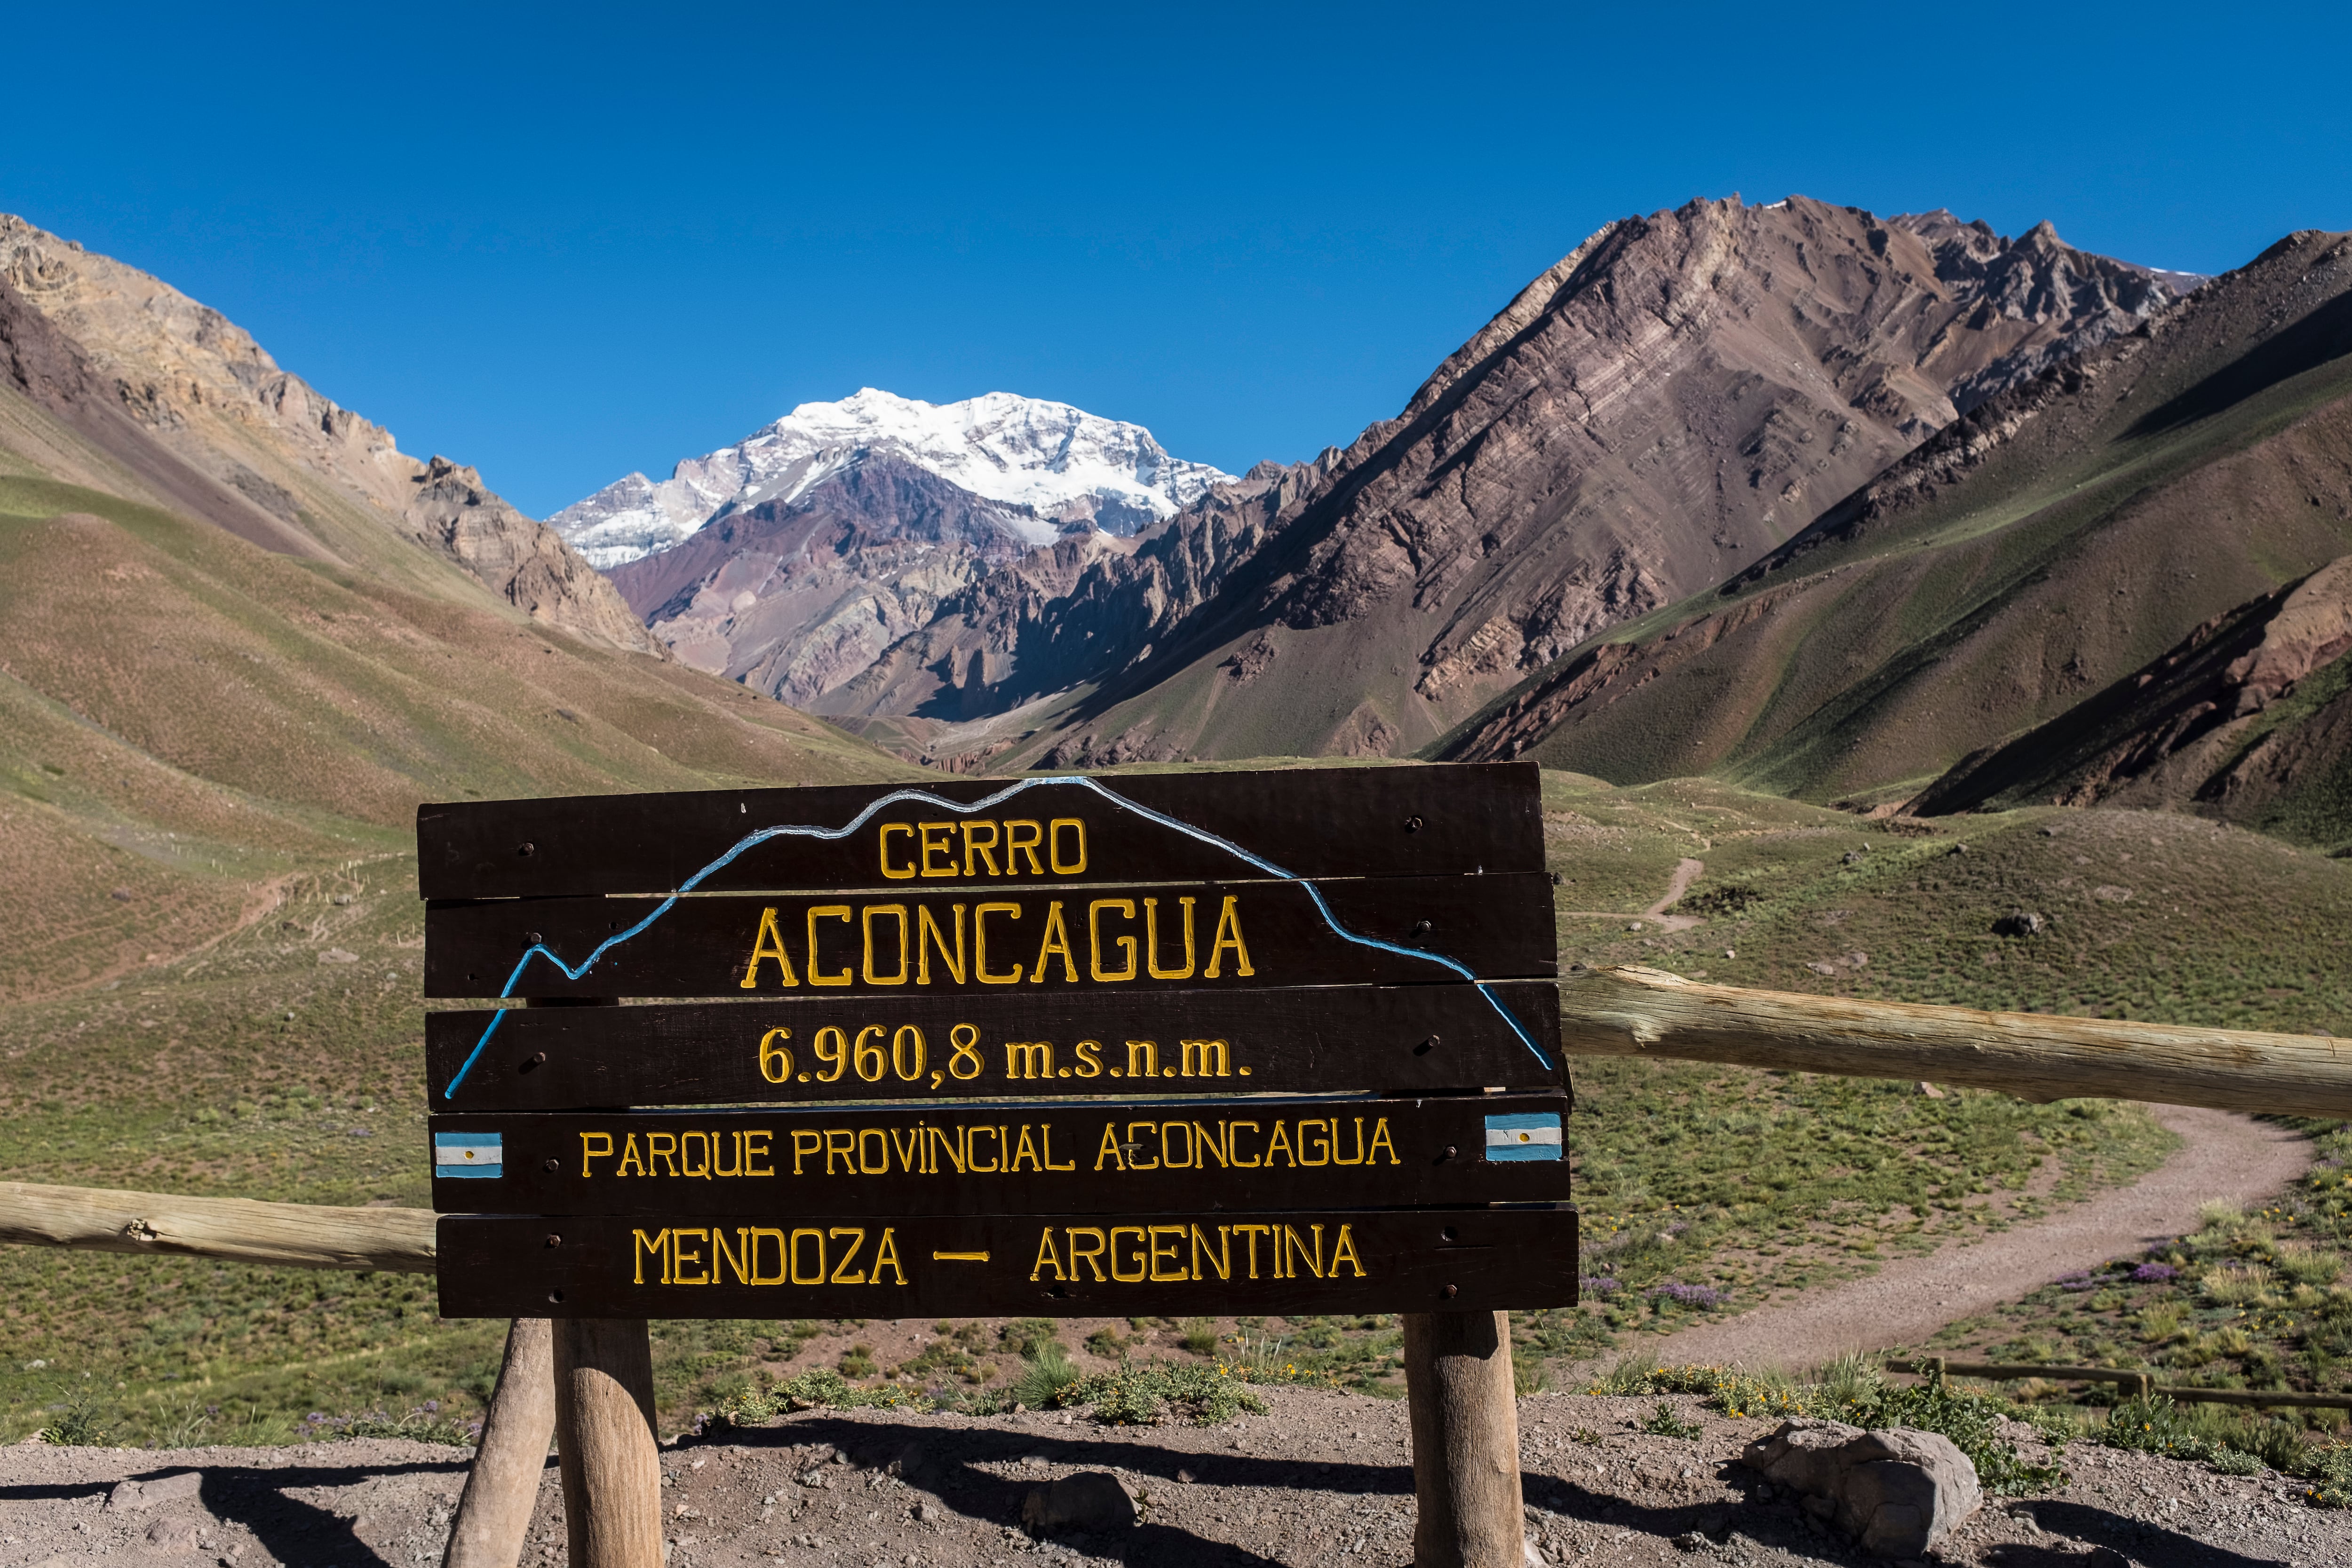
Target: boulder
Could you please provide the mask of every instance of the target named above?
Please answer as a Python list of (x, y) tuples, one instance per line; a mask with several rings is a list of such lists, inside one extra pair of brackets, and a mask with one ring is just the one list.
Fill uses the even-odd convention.
[(1908, 1428), (1867, 1430), (1831, 1421), (1801, 1419), (1784, 1422), (1775, 1433), (1748, 1445), (1740, 1461), (1772, 1482), (1802, 1494), (1807, 1511), (1847, 1533), (1865, 1554), (1882, 1558), (1921, 1557), (1979, 1507), (1983, 1497), (1973, 1464), (1948, 1437)]
[(152, 1478), (126, 1479), (113, 1487), (105, 1507), (108, 1511), (131, 1511), (200, 1497), (203, 1479), (202, 1471), (187, 1470)]
[(1038, 1534), (1109, 1531), (1134, 1526), (1138, 1517), (1132, 1498), (1115, 1477), (1106, 1472), (1079, 1472), (1031, 1490), (1023, 1503), (1023, 1525)]

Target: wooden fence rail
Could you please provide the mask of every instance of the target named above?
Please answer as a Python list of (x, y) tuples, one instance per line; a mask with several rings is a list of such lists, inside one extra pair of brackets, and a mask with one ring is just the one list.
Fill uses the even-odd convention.
[(2306, 1394), (2284, 1391), (2220, 1389), (2156, 1385), (2151, 1372), (2143, 1370), (1966, 1362), (1938, 1356), (1910, 1359), (1890, 1359), (1886, 1364), (1889, 1371), (1923, 1376), (1938, 1383), (1951, 1375), (2008, 1382), (2035, 1377), (2051, 1381), (2105, 1382), (2123, 1385), (2138, 1397), (2163, 1396), (2175, 1401), (2261, 1406), (2352, 1409), (2352, 1394)]
[(2352, 1040), (1825, 998), (1705, 984), (1644, 967), (1621, 967), (1574, 974), (1561, 984), (1562, 1045), (1568, 1053), (1693, 1060), (1838, 1075), (1927, 1081), (1998, 1090), (2036, 1102), (2081, 1097), (2104, 1097), (2248, 1112), (2352, 1117)]
[(336, 1270), (435, 1272), (436, 1215), (428, 1210), (383, 1207), (346, 1207), (178, 1196), (20, 1183), (0, 1183), (0, 1241), (97, 1251), (206, 1256), (251, 1263)]

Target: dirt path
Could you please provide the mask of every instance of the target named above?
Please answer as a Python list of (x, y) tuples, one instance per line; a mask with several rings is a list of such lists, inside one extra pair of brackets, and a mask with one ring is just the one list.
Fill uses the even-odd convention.
[(1700, 917), (1671, 915), (1664, 913), (1685, 894), (1690, 885), (1705, 870), (1704, 862), (1692, 858), (1683, 858), (1678, 862), (1663, 897), (1637, 916), (1627, 913), (1588, 911), (1559, 911), (1561, 918), (1633, 919), (1654, 921), (1666, 931), (1679, 931), (1700, 924)]
[(1662, 1364), (1773, 1364), (1794, 1369), (1814, 1366), (1843, 1352), (1921, 1343), (1942, 1325), (1999, 1305), (2074, 1270), (2195, 1228), (2199, 1206), (2214, 1198), (2250, 1204), (2273, 1196), (2309, 1167), (2309, 1145), (2300, 1134), (2236, 1113), (2197, 1108), (2152, 1106), (2158, 1120), (2186, 1141), (2163, 1166), (2131, 1186), (2105, 1191), (2044, 1219), (1920, 1257), (1891, 1262), (1871, 1276), (1624, 1348), (1655, 1355)]

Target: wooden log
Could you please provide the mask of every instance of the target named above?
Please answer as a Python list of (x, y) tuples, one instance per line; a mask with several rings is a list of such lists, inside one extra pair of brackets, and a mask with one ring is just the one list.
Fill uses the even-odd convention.
[(553, 1332), (558, 1443), (567, 1525), (570, 1568), (663, 1568), (658, 1465), (647, 1323), (642, 1319), (574, 1320), (557, 1322)]
[(260, 1264), (339, 1270), (435, 1272), (436, 1215), (427, 1210), (289, 1204), (18, 1183), (0, 1183), (0, 1242), (113, 1252), (195, 1255)]
[(501, 1366), (445, 1552), (444, 1568), (516, 1568), (524, 1546), (556, 1421), (551, 1323), (545, 1318), (517, 1318), (511, 1322)]
[(1961, 1084), (2000, 1091), (2032, 1101), (2104, 1097), (2232, 1110), (2322, 1116), (2352, 1116), (2352, 1040), (1869, 1001), (1746, 989), (1696, 982), (1644, 967), (1592, 970), (1562, 982), (1562, 1045), (1567, 1053), (1699, 1060), (1770, 1069)]
[(1403, 1343), (1417, 1505), (1413, 1558), (1416, 1568), (1522, 1568), (1526, 1560), (1516, 1397), (1507, 1312), (1403, 1313)]

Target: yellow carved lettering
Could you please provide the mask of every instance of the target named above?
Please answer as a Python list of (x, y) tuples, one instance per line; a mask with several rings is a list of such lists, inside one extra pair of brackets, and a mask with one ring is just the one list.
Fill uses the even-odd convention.
[(1019, 905), (1010, 903), (984, 903), (976, 906), (973, 915), (974, 952), (974, 971), (981, 983), (994, 985), (1017, 984), (1024, 978), (1023, 971), (1017, 965), (1008, 972), (993, 973), (988, 968), (986, 952), (988, 937), (986, 922), (989, 915), (995, 912), (1006, 912), (1016, 921), (1022, 916)]
[(770, 1176), (775, 1174), (772, 1166), (755, 1166), (750, 1164), (751, 1160), (769, 1156), (772, 1151), (766, 1146), (774, 1134), (772, 1130), (755, 1130), (742, 1134), (742, 1175), (749, 1176)]
[(1031, 984), (1044, 983), (1049, 960), (1057, 955), (1061, 959), (1066, 983), (1076, 984), (1077, 978), (1074, 957), (1063, 913), (1064, 905), (1060, 900), (1049, 902), (1045, 932), (1034, 971), (1030, 977)]
[[(818, 1285), (825, 1282), (827, 1262), (824, 1234), (821, 1229), (801, 1228), (793, 1231), (787, 1243), (787, 1261), (789, 1282), (794, 1285)], [(801, 1245), (803, 1237), (814, 1241), (816, 1260), (814, 1270), (804, 1277), (802, 1271), (803, 1250)]]
[(1106, 1159), (1109, 1162), (1111, 1167), (1123, 1171), (1128, 1168), (1117, 1135), (1116, 1124), (1106, 1122), (1095, 1167), (1098, 1172), (1106, 1168)]
[[(749, 1282), (756, 1286), (770, 1286), (787, 1282), (785, 1266), (786, 1235), (781, 1228), (753, 1228), (750, 1234), (751, 1260), (753, 1271)], [(772, 1240), (777, 1248), (778, 1272), (772, 1276), (761, 1273), (759, 1260), (759, 1247), (763, 1240)]]
[(1055, 1245), (1052, 1227), (1041, 1228), (1040, 1244), (1029, 1279), (1032, 1282), (1039, 1281), (1043, 1270), (1051, 1268), (1056, 1281), (1066, 1282), (1068, 1278), (1064, 1269), (1060, 1256)]
[(1152, 979), (1183, 979), (1192, 977), (1195, 967), (1194, 929), (1193, 919), (1195, 897), (1181, 897), (1184, 964), (1181, 969), (1161, 967), (1158, 957), (1159, 943), (1156, 924), (1157, 898), (1143, 899), (1146, 928), (1145, 951), (1147, 972)]
[(656, 1161), (667, 1161), (669, 1166), (668, 1175), (675, 1177), (679, 1175), (677, 1159), (677, 1140), (674, 1134), (667, 1133), (649, 1133), (646, 1135), (648, 1172)]
[(632, 1134), (625, 1135), (622, 1157), (614, 1173), (614, 1176), (625, 1176), (631, 1174), (633, 1166), (636, 1175), (645, 1176), (649, 1174), (639, 1153), (635, 1135)]
[(878, 1284), (883, 1282), (883, 1270), (887, 1266), (895, 1276), (895, 1283), (903, 1286), (908, 1282), (899, 1260), (895, 1242), (894, 1228), (885, 1227), (878, 1245), (876, 1260), (867, 1280), (869, 1283)]
[[(1058, 875), (1076, 875), (1085, 872), (1087, 862), (1085, 823), (1078, 819), (1054, 819), (1048, 826), (1048, 855), (1053, 872)], [(1066, 863), (1063, 847), (1064, 831), (1070, 829), (1075, 841), (1074, 855)]]
[(1102, 940), (1099, 925), (1101, 915), (1105, 910), (1116, 911), (1122, 918), (1133, 920), (1136, 906), (1132, 900), (1094, 900), (1088, 904), (1087, 920), (1089, 934), (1089, 976), (1097, 982), (1129, 982), (1138, 976), (1137, 940), (1132, 935), (1116, 936), (1113, 941), (1122, 953), (1123, 968), (1117, 970), (1105, 970), (1102, 962)]
[[(613, 1137), (608, 1132), (584, 1132), (580, 1134), (582, 1145), (582, 1166), (581, 1174), (583, 1178), (592, 1178), (591, 1160), (594, 1157), (610, 1157), (614, 1152)], [(591, 1139), (599, 1140), (601, 1147), (591, 1147)]]
[(1153, 1078), (1160, 1076), (1156, 1042), (1151, 1040), (1131, 1040), (1125, 1041), (1128, 1053), (1126, 1076)]
[(1358, 1256), (1352, 1240), (1350, 1225), (1342, 1223), (1329, 1262), (1329, 1277), (1337, 1278), (1342, 1262), (1349, 1264), (1354, 1270), (1354, 1277), (1360, 1278), (1367, 1276)]
[(1224, 895), (1209, 960), (1204, 971), (1205, 977), (1213, 979), (1220, 977), (1220, 967), (1223, 954), (1230, 948), (1236, 957), (1235, 970), (1237, 977), (1247, 977), (1255, 975), (1242, 935), (1235, 895)]
[(1197, 1224), (1189, 1227), (1191, 1235), (1191, 1279), (1206, 1280), (1202, 1265), (1204, 1260), (1216, 1270), (1219, 1280), (1229, 1280), (1231, 1262), (1230, 1254), (1231, 1227), (1219, 1226), (1218, 1249), (1215, 1253), (1209, 1252), (1207, 1237)]
[[(1180, 1249), (1184, 1244), (1186, 1227), (1181, 1225), (1155, 1225), (1149, 1228), (1150, 1262), (1150, 1279), (1155, 1282), (1189, 1281), (1192, 1276), (1180, 1259)], [(1162, 1261), (1175, 1266), (1171, 1271), (1162, 1271)], [(1164, 1246), (1161, 1239), (1163, 1236), (1169, 1238)]]
[(954, 946), (950, 956), (945, 935), (936, 922), (929, 908), (924, 905), (917, 905), (918, 936), (918, 961), (917, 984), (926, 986), (931, 984), (929, 958), (935, 946), (949, 975), (959, 985), (965, 983), (964, 918), (966, 904), (951, 904)]
[(1227, 1042), (1223, 1040), (1184, 1040), (1180, 1042), (1181, 1076), (1230, 1076), (1230, 1055)]
[(1101, 1074), (1100, 1042), (1090, 1040), (1077, 1041), (1074, 1049), (1077, 1059), (1076, 1076), (1084, 1079), (1095, 1078)]
[(1381, 1148), (1386, 1147), (1389, 1152), (1388, 1163), (1393, 1166), (1401, 1163), (1397, 1156), (1393, 1145), (1390, 1138), (1389, 1125), (1384, 1116), (1376, 1121), (1373, 1137), (1368, 1159), (1377, 1155)]
[[(810, 985), (819, 987), (847, 987), (853, 983), (853, 972), (845, 966), (835, 974), (822, 973), (817, 930), (819, 919), (838, 920), (845, 925), (854, 921), (855, 913), (849, 904), (811, 906), (806, 913), (805, 923)], [(1210, 967), (1214, 968), (1214, 954)]]
[(755, 943), (740, 988), (749, 989), (757, 988), (759, 966), (763, 959), (773, 959), (780, 970), (780, 984), (786, 988), (797, 986), (798, 981), (782, 938), (775, 907), (763, 908), (755, 938)]
[(863, 1270), (854, 1275), (848, 1272), (863, 1245), (866, 1233), (864, 1228), (835, 1228), (828, 1232), (831, 1239), (850, 1238), (850, 1247), (828, 1279), (830, 1283), (855, 1284), (867, 1282)]
[(1264, 1155), (1264, 1164), (1269, 1168), (1273, 1168), (1277, 1152), (1287, 1155), (1294, 1169), (1298, 1164), (1297, 1152), (1290, 1141), (1286, 1124), (1278, 1119)]
[(723, 1284), (726, 1268), (732, 1267), (740, 1284), (752, 1284), (755, 1270), (750, 1228), (737, 1228), (737, 1247), (730, 1248), (725, 1230), (714, 1228), (711, 1233), (715, 1249), (709, 1283)]
[[(1066, 1228), (1066, 1234), (1068, 1238), (1071, 1282), (1080, 1282), (1077, 1273), (1078, 1263), (1083, 1260), (1092, 1271), (1094, 1282), (1105, 1282), (1106, 1278), (1100, 1260), (1106, 1249), (1106, 1238), (1102, 1229), (1092, 1228)], [(1080, 1247), (1081, 1239), (1091, 1239), (1091, 1247)]]
[(1255, 1157), (1244, 1160), (1242, 1156), (1239, 1132), (1244, 1127), (1254, 1133), (1259, 1130), (1259, 1124), (1252, 1121), (1234, 1121), (1225, 1124), (1228, 1144), (1232, 1158), (1232, 1165), (1236, 1168), (1259, 1168), (1264, 1161)]
[(640, 1228), (634, 1231), (633, 1258), (635, 1264), (634, 1283), (644, 1284), (643, 1262), (646, 1252), (652, 1252), (660, 1263), (659, 1284), (672, 1283), (668, 1248), (671, 1232), (666, 1228), (651, 1239)]
[[(1112, 1227), (1108, 1234), (1109, 1252), (1108, 1260), (1112, 1280), (1120, 1282), (1139, 1282), (1147, 1278), (1148, 1269), (1146, 1259), (1148, 1249), (1147, 1232), (1142, 1227)], [(1130, 1236), (1136, 1239), (1137, 1248), (1131, 1256), (1135, 1266), (1134, 1273), (1121, 1272), (1118, 1246), (1122, 1236)]]
[(918, 875), (917, 866), (911, 859), (902, 867), (894, 866), (890, 860), (889, 841), (892, 834), (903, 834), (911, 839), (915, 836), (913, 829), (907, 823), (883, 823), (877, 834), (878, 856), (882, 876), (891, 880), (910, 880)]
[(1031, 875), (1045, 875), (1045, 869), (1036, 852), (1043, 842), (1044, 833), (1043, 824), (1034, 821), (1009, 820), (1003, 824), (1007, 874), (1020, 875), (1019, 859), (1024, 856), (1027, 859)]
[(1006, 1169), (1016, 1172), (1021, 1168), (1021, 1163), (1024, 1157), (1033, 1170), (1043, 1170), (1037, 1152), (1032, 1140), (1030, 1124), (1024, 1124), (1021, 1127), (1015, 1151)]
[[(942, 821), (919, 823), (920, 874), (925, 878), (952, 878), (958, 874), (954, 855), (955, 823)], [(934, 864), (935, 856), (946, 856), (943, 863)]]
[(687, 1271), (689, 1265), (704, 1266), (708, 1263), (699, 1251), (689, 1252), (687, 1249), (688, 1239), (692, 1238), (697, 1248), (708, 1243), (709, 1233), (699, 1228), (673, 1228), (670, 1233), (671, 1276), (663, 1282), (688, 1285), (709, 1283), (710, 1277), (708, 1271), (689, 1275)]
[[(965, 821), (961, 825), (964, 846), (963, 873), (967, 878), (975, 875), (975, 863), (983, 864), (991, 877), (999, 875), (995, 852), (999, 840), (998, 827), (992, 820)], [(984, 829), (985, 838), (980, 837)]]
[[(877, 986), (900, 986), (908, 983), (909, 969), (908, 940), (909, 936), (908, 906), (901, 904), (865, 905), (861, 911), (861, 930), (863, 941), (862, 976), (866, 984)], [(898, 966), (895, 974), (886, 975), (877, 972), (874, 923), (878, 915), (895, 919), (898, 936)]]
[(793, 1156), (794, 1166), (793, 1174), (796, 1177), (803, 1173), (803, 1158), (821, 1153), (823, 1146), (822, 1135), (814, 1130), (795, 1130), (793, 1134)]

